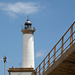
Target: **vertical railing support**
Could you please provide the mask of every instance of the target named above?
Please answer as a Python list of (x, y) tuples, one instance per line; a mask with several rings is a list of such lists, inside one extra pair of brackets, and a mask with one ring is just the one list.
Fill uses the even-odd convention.
[(61, 42), (61, 55), (63, 52), (63, 41), (64, 37), (63, 35)]
[(50, 64), (50, 52), (48, 55), (48, 67), (46, 68), (49, 68)]
[(36, 67), (35, 74), (36, 75), (37, 75), (37, 69)]
[(55, 60), (55, 54), (56, 50), (56, 46), (55, 44), (54, 51), (53, 62), (54, 64)]
[(39, 75), (40, 75), (40, 64), (39, 66)]
[(71, 28), (71, 33), (70, 36), (71, 34), (70, 40), (70, 44), (71, 42), (70, 47), (72, 45), (73, 37), (72, 33), (73, 35), (73, 25)]
[(45, 60), (44, 58), (43, 65), (43, 74), (45, 71)]

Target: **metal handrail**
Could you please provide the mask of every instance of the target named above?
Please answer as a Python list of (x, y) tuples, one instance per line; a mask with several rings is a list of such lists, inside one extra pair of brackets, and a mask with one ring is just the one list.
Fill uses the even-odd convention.
[[(62, 55), (67, 48), (72, 46), (72, 45), (75, 40), (74, 38), (73, 40), (73, 36), (75, 32), (75, 30), (73, 33), (73, 27), (75, 23), (75, 21), (66, 32), (62, 37), (52, 49), (47, 55), (44, 59), (35, 70), (36, 72), (37, 73), (32, 73), (32, 75), (40, 75), (44, 73), (54, 62), (58, 59), (58, 57)], [(64, 43), (64, 40), (63, 40), (66, 35), (69, 31), (71, 31), (70, 35), (66, 41)], [(69, 39), (70, 41), (69, 45), (67, 45), (65, 49), (64, 49), (63, 45), (64, 46), (67, 42)], [(60, 43), (61, 41), (61, 47), (60, 47), (56, 50), (57, 45)], [(58, 53), (58, 51), (62, 51), (57, 55), (56, 57), (56, 53)], [(50, 55), (53, 50), (53, 54), (50, 58)], [(49, 60), (53, 59), (52, 61)], [(48, 60), (46, 60), (47, 58)], [(42, 64), (42, 68), (41, 66)], [(47, 65), (47, 66), (46, 67), (46, 65)], [(42, 71), (42, 72), (41, 73), (41, 71)]]

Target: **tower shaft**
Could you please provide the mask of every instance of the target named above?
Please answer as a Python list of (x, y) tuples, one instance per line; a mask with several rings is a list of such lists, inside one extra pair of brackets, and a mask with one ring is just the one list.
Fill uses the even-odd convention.
[(33, 34), (23, 34), (23, 57), (22, 64), (24, 68), (34, 68), (34, 39)]

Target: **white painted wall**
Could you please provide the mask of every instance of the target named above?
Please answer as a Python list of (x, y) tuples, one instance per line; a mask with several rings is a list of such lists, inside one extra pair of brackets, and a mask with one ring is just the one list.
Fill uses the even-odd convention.
[(23, 68), (34, 68), (34, 41), (33, 34), (23, 34), (23, 57), (22, 62)]
[(31, 75), (32, 72), (10, 72), (10, 75)]

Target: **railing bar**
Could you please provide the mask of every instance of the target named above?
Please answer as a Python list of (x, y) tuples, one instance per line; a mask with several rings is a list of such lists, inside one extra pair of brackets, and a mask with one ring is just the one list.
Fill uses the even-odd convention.
[[(51, 53), (56, 45), (60, 42), (62, 38), (57, 42), (57, 43), (47, 55), (45, 58), (46, 59), (49, 53)], [(73, 28), (74, 22), (71, 26), (62, 37), (64, 37), (66, 34), (71, 28), (72, 26)], [(42, 62), (43, 62), (43, 61), (42, 60)]]
[[(73, 34), (62, 44), (64, 45), (69, 39), (75, 32), (74, 30)], [(48, 54), (53, 51), (54, 47), (53, 48)], [(39, 64), (40, 66), (42, 64), (44, 60)], [(59, 51), (57, 50), (55, 53), (57, 53)], [(44, 58), (46, 59), (48, 56), (48, 55)], [(62, 46), (59, 48), (60, 49)], [(52, 57), (53, 57), (53, 56), (52, 55)], [(39, 67), (39, 66), (38, 65), (38, 67)]]
[[(42, 64), (44, 60), (39, 64), (40, 66)], [(46, 59), (48, 57), (48, 54), (45, 58)], [(47, 53), (49, 54), (51, 52)], [(53, 49), (52, 48), (52, 50), (53, 50)], [(39, 67), (39, 66), (38, 65), (38, 67)]]
[[(73, 36), (73, 34), (75, 33), (75, 31), (73, 32), (73, 30), (71, 30), (71, 35), (62, 45), (64, 45), (69, 40), (69, 38), (71, 38), (71, 36)], [(46, 65), (48, 63), (48, 61), (50, 61), (51, 58), (52, 58), (60, 49), (62, 46), (56, 52), (54, 52), (54, 54), (52, 55), (52, 57), (50, 57), (50, 59), (48, 59), (48, 61), (45, 64)], [(61, 41), (61, 38), (48, 54), (50, 54), (54, 49), (55, 46)], [(71, 27), (73, 27), (74, 24), (75, 24), (75, 22), (73, 23), (72, 26), (67, 30), (67, 32), (63, 35), (63, 38), (71, 28)], [(72, 40), (71, 40), (72, 42), (63, 51), (65, 51), (68, 47), (72, 43), (72, 44), (75, 39), (73, 40), (73, 37)], [(40, 65), (41, 65), (44, 61), (41, 62)], [(45, 58), (44, 60), (48, 57), (48, 55)], [(60, 54), (55, 58), (56, 59)], [(39, 66), (37, 67), (38, 70)], [(52, 63), (54, 60), (50, 64)], [(73, 29), (73, 28), (72, 28)], [(72, 40), (73, 40), (73, 41)], [(40, 69), (39, 69), (40, 70)], [(37, 73), (38, 73), (38, 72)]]
[(70, 44), (63, 50), (64, 52), (70, 45)]
[(62, 44), (64, 45), (69, 39), (75, 32), (73, 32), (73, 34)]
[(61, 57), (61, 52), (56, 58), (57, 59), (60, 55)]
[(37, 75), (37, 67), (35, 71), (36, 73), (36, 75)]
[[(69, 40), (69, 39), (75, 32), (66, 40), (66, 41), (63, 45)], [(55, 54), (60, 50), (62, 46), (55, 52)], [(55, 55), (53, 54), (49, 60)], [(48, 62), (47, 60), (46, 65)]]
[[(62, 54), (60, 53), (55, 59), (60, 55)], [(75, 40), (74, 38), (73, 42)], [(69, 43), (68, 47), (70, 45)], [(46, 64), (48, 62), (47, 60)], [(64, 51), (64, 50), (63, 49), (63, 51)], [(52, 55), (52, 57), (53, 57), (53, 56)], [(53, 61), (52, 60), (52, 62), (53, 62)]]
[[(75, 21), (65, 33), (62, 37), (64, 37), (68, 32), (71, 28), (72, 27), (73, 27), (75, 23)], [(62, 38), (57, 42), (56, 46), (59, 42), (60, 42)]]
[(44, 59), (43, 66), (43, 73), (45, 70), (45, 61)]
[[(61, 53), (55, 58), (56, 60), (61, 54)], [(70, 45), (75, 39), (74, 40), (66, 47), (70, 46)], [(54, 60), (50, 63), (50, 64), (54, 62)], [(48, 61), (44, 64), (46, 65)]]
[(71, 28), (72, 27), (74, 26), (75, 22), (74, 22), (66, 32), (63, 36), (65, 36)]
[[(75, 39), (63, 50), (64, 52), (66, 48), (67, 49), (70, 45)], [(57, 57), (56, 56), (56, 58), (57, 58)]]
[(47, 66), (49, 69), (50, 61), (50, 52), (48, 55), (48, 62), (47, 60), (48, 66)]
[(39, 66), (39, 75), (40, 75), (40, 64)]
[[(55, 54), (60, 50), (62, 46), (55, 52)], [(63, 45), (68, 41), (70, 37), (69, 37), (65, 43)], [(54, 54), (50, 57), (52, 58), (54, 55)]]
[(70, 47), (70, 44), (72, 44), (75, 39), (67, 46), (63, 51), (65, 51), (68, 47), (69, 45)]
[[(75, 32), (62, 44), (64, 45), (69, 39)], [(60, 50), (62, 46), (55, 52), (56, 53)]]
[[(61, 54), (61, 53), (55, 58), (57, 59)], [(70, 45), (70, 44), (66, 47), (67, 49)], [(65, 51), (64, 49), (63, 51)]]
[[(71, 31), (70, 35), (72, 35), (70, 38), (70, 42), (72, 42), (73, 38), (72, 32), (73, 34), (73, 27), (71, 27)], [(70, 47), (72, 45), (71, 43)]]
[(52, 61), (50, 64), (52, 64), (54, 62)]
[(56, 45), (54, 48), (54, 52), (53, 59), (55, 63), (55, 56), (56, 52), (55, 54), (56, 50)]
[[(56, 59), (62, 54), (60, 54), (54, 59)], [(68, 47), (75, 39), (67, 46)], [(50, 64), (54, 62), (52, 60), (52, 62)], [(45, 64), (46, 66), (46, 63)], [(37, 71), (37, 73), (38, 73), (38, 72)]]
[(43, 68), (42, 66), (40, 69), (40, 72)]
[[(54, 53), (56, 54), (61, 48), (61, 47)], [(49, 60), (55, 55), (53, 54), (50, 58)], [(47, 60), (47, 62), (48, 62), (48, 61)]]
[[(61, 54), (61, 53), (55, 58), (57, 59)], [(68, 48), (70, 44), (66, 47), (67, 48)], [(64, 51), (64, 50), (63, 49), (63, 51)]]
[(62, 37), (61, 46), (61, 55), (63, 52), (63, 47), (64, 37)]

